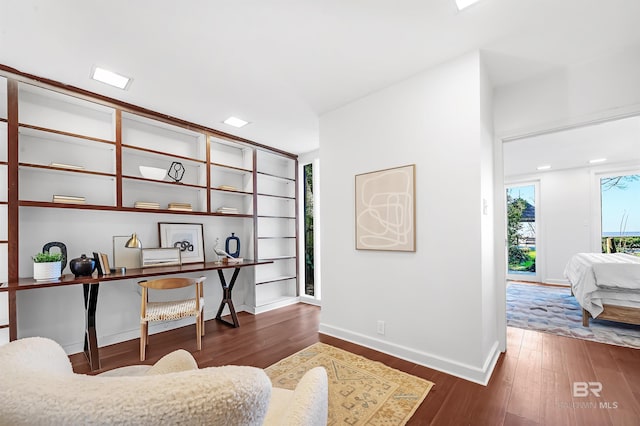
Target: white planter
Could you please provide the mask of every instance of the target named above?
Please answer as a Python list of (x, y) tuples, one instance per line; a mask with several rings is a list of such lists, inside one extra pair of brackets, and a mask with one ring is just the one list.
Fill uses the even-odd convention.
[(61, 277), (61, 261), (54, 262), (33, 263), (33, 276), (36, 281), (42, 281), (55, 280)]

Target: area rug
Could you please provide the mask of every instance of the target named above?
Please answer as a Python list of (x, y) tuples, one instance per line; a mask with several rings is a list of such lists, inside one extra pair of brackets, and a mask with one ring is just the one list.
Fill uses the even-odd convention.
[(507, 325), (518, 328), (528, 329), (615, 345), (636, 348), (640, 348), (640, 326), (632, 325), (597, 319), (591, 319), (589, 327), (582, 327), (582, 310), (569, 288), (544, 286), (528, 284), (508, 283), (507, 288)]
[(389, 367), (385, 365), (323, 343), (317, 343), (290, 356), (267, 368), (266, 372), (275, 387), (294, 389), (301, 377), (309, 370), (317, 366), (325, 367), (328, 375), (329, 400), (328, 425), (405, 425), (435, 384), (428, 381)]

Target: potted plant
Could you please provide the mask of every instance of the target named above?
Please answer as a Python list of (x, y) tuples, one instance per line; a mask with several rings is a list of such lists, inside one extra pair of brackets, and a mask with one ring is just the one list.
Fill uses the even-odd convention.
[(33, 276), (36, 281), (41, 281), (54, 280), (60, 278), (61, 274), (62, 253), (41, 252), (32, 257), (34, 262), (33, 267)]

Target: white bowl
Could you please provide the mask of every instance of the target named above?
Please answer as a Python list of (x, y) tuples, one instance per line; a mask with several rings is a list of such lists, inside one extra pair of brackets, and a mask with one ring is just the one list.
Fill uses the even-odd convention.
[(167, 170), (165, 169), (147, 166), (139, 166), (140, 173), (144, 178), (156, 180), (163, 180), (167, 174)]

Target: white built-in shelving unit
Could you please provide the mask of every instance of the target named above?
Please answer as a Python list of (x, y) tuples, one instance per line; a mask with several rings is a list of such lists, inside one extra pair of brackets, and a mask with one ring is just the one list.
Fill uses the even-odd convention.
[[(25, 206), (45, 218), (50, 208), (65, 208), (91, 215), (92, 210), (149, 214), (158, 213), (192, 216), (199, 221), (219, 221), (242, 238), (241, 256), (250, 259), (270, 259), (275, 263), (258, 267), (252, 275), (254, 286), (248, 291), (244, 306), (256, 313), (298, 301), (297, 281), (296, 184), (297, 156), (201, 126), (52, 82), (43, 83), (12, 71), (3, 71), (0, 83), (0, 281), (6, 291), (0, 291), (0, 344), (15, 334), (15, 308), (11, 309), (12, 282), (24, 277), (11, 276), (7, 271), (18, 271), (18, 260), (11, 256), (13, 244), (21, 258), (31, 254), (20, 251), (20, 239), (8, 237), (8, 211), (20, 212)], [(168, 170), (174, 161), (180, 164), (185, 173), (179, 183), (167, 176), (161, 179), (144, 178), (140, 171), (140, 165)], [(17, 134), (17, 200), (12, 201), (7, 189), (11, 184), (11, 170), (16, 170), (9, 155), (13, 135)], [(77, 204), (54, 202), (54, 195), (77, 197), (85, 201)], [(171, 203), (189, 204), (191, 211), (168, 209)], [(139, 201), (158, 204), (160, 208), (136, 207)], [(17, 123), (8, 119), (12, 106), (18, 113)]]

